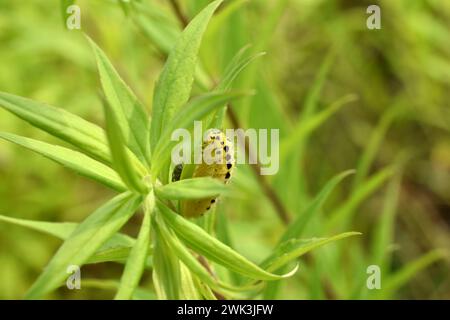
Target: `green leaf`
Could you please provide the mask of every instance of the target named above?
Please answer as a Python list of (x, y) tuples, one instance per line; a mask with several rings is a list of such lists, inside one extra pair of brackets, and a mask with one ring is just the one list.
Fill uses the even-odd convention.
[(130, 155), (127, 151), (125, 144), (114, 109), (110, 107), (108, 102), (104, 101), (104, 112), (106, 120), (106, 131), (109, 145), (113, 161), (113, 166), (127, 186), (132, 190), (143, 194), (147, 192), (147, 188), (143, 181), (143, 175), (137, 170), (139, 170), (132, 161)]
[(154, 150), (165, 128), (172, 120), (182, 107), (189, 99), (194, 78), (197, 56), (203, 34), (212, 15), (217, 8), (222, 2), (222, 0), (217, 0), (210, 4), (195, 17), (181, 34), (170, 54), (155, 88), (152, 113), (153, 117), (150, 139), (152, 150)]
[(437, 261), (444, 259), (449, 259), (448, 252), (438, 249), (432, 251), (409, 263), (404, 266), (398, 271), (393, 274), (389, 275), (382, 285), (382, 289), (374, 295), (377, 297), (386, 297), (388, 298), (395, 292), (413, 278), (417, 273), (426, 268)]
[(184, 128), (189, 128), (193, 127), (195, 121), (201, 119), (210, 112), (215, 109), (222, 106), (228, 102), (239, 98), (245, 95), (245, 93), (237, 92), (231, 92), (227, 93), (211, 93), (203, 95), (194, 99), (186, 105), (173, 120), (166, 127), (162, 135), (160, 140), (154, 150), (152, 161), (152, 176), (156, 177), (166, 162), (170, 161), (170, 155), (171, 149), (179, 142), (171, 140), (171, 136), (175, 129)]
[(236, 287), (225, 283), (219, 280), (214, 279), (213, 277), (205, 268), (189, 251), (182, 243), (172, 231), (168, 229), (166, 225), (164, 220), (157, 216), (158, 228), (166, 241), (181, 261), (187, 266), (189, 270), (193, 273), (203, 282), (208, 285), (215, 290), (219, 291), (223, 288), (232, 291), (244, 291), (248, 290), (255, 289), (255, 286), (243, 287)]
[(130, 253), (132, 246), (122, 246), (120, 247), (116, 247), (104, 250), (100, 249), (92, 256), (86, 261), (86, 264), (94, 264), (106, 262), (111, 262), (126, 263)]
[(153, 265), (153, 283), (159, 300), (167, 299), (171, 299), (175, 300), (180, 298), (181, 279), (180, 268), (180, 262), (178, 258), (168, 245), (166, 241), (156, 225), (156, 223), (153, 223), (154, 236)]
[(93, 40), (87, 37), (94, 51), (100, 76), (101, 82), (106, 99), (110, 108), (116, 119), (118, 129), (121, 133), (128, 147), (141, 161), (149, 166), (150, 153), (149, 152), (148, 135), (150, 124), (149, 116), (146, 112), (144, 107), (139, 101), (135, 95), (119, 75), (103, 51), (97, 46)]
[(153, 213), (155, 205), (155, 201), (153, 192), (150, 192), (145, 200), (144, 217), (138, 237), (130, 253), (121, 279), (119, 288), (115, 298), (120, 300), (129, 299), (133, 296), (134, 291), (138, 286), (144, 270), (150, 245), (150, 235), (151, 217)]
[(225, 91), (230, 89), (233, 82), (237, 77), (251, 62), (260, 57), (265, 55), (267, 53), (262, 52), (252, 55), (248, 57), (245, 57), (245, 53), (249, 47), (247, 46), (238, 52), (227, 67), (221, 80), (219, 84), (215, 90), (221, 91)]
[(306, 208), (302, 213), (298, 214), (296, 218), (288, 227), (281, 238), (280, 242), (283, 242), (293, 238), (296, 238), (301, 236), (306, 226), (312, 217), (319, 211), (330, 194), (341, 181), (349, 175), (354, 173), (354, 170), (349, 170), (337, 175), (331, 179), (327, 183), (319, 193), (310, 204)]
[(157, 200), (158, 207), (167, 223), (171, 226), (178, 236), (194, 250), (205, 257), (234, 271), (250, 278), (260, 280), (278, 280), (292, 275), (296, 270), (295, 268), (291, 273), (284, 275), (278, 275), (272, 274), (262, 269), (226, 245), (211, 236), (201, 228), (185, 219), (168, 208), (164, 204)]
[(19, 136), (13, 134), (0, 132), (0, 138), (4, 139), (24, 147), (42, 155), (78, 173), (83, 176), (87, 177), (103, 184), (117, 191), (125, 191), (126, 187), (121, 180), (117, 173), (105, 165), (79, 152), (75, 151), (59, 146), (52, 145), (47, 143), (32, 139)]
[(212, 197), (216, 197), (223, 193), (227, 190), (227, 186), (222, 182), (217, 179), (209, 177), (200, 177), (198, 178), (181, 180), (176, 182), (161, 186), (155, 190), (157, 194), (160, 198), (174, 200), (199, 199), (207, 198)]
[[(0, 221), (2, 221), (24, 227), (57, 237), (62, 240), (67, 240), (79, 224), (75, 223), (63, 222), (65, 223), (52, 222), (36, 221), (16, 218), (0, 215)], [(135, 239), (132, 238), (124, 234), (118, 233), (112, 237), (99, 249), (98, 253), (104, 252), (105, 253), (110, 250), (121, 250), (125, 249), (129, 251), (129, 248), (133, 246)], [(111, 251), (112, 255), (113, 251)]]
[(136, 1), (132, 1), (131, 4), (132, 9), (131, 16), (138, 27), (142, 32), (158, 50), (165, 55), (167, 55), (180, 35), (181, 31), (177, 24), (177, 22), (169, 10), (166, 11), (162, 10), (161, 4), (151, 2), (141, 3)]
[(299, 145), (303, 145), (307, 137), (315, 130), (319, 127), (327, 120), (338, 111), (345, 105), (356, 100), (358, 96), (350, 94), (339, 99), (324, 110), (314, 115), (309, 116), (307, 119), (303, 119), (298, 122), (287, 139), (283, 140), (283, 141), (280, 147), (280, 162), (282, 162), (290, 155), (292, 151), (297, 149)]
[(282, 243), (278, 246), (273, 254), (262, 263), (261, 262), (261, 267), (270, 271), (274, 271), (305, 254), (320, 247), (338, 240), (352, 236), (362, 234), (358, 232), (346, 232), (327, 238), (315, 238), (306, 240), (298, 239), (292, 239)]
[(218, 285), (212, 277), (193, 255), (192, 255), (171, 230), (169, 230), (165, 224), (164, 220), (157, 218), (158, 223), (157, 227), (162, 236), (169, 246), (182, 262), (195, 274), (199, 277), (200, 280), (214, 288), (218, 288)]
[[(99, 248), (95, 254), (87, 260), (86, 264), (91, 264), (105, 262), (118, 262), (122, 263), (126, 261), (136, 240), (124, 234), (117, 233)], [(21, 226), (54, 236), (62, 240), (66, 240), (78, 226), (78, 223), (64, 223), (50, 222), (36, 221), (14, 218), (2, 215), (0, 215), (0, 221), (10, 223)], [(151, 263), (150, 258), (146, 262), (146, 267), (150, 267)]]
[(84, 153), (100, 160), (108, 164), (111, 163), (111, 159), (104, 130), (99, 127), (83, 119), (64, 110), (55, 108), (35, 101), (6, 93), (0, 92), (0, 106), (36, 127), (77, 147)]
[[(258, 27), (259, 33), (254, 46), (256, 52), (265, 51), (270, 47), (270, 42), (277, 33), (275, 32), (278, 26), (280, 26), (280, 21), (290, 0), (279, 0), (270, 5), (264, 19), (263, 19)], [(256, 81), (260, 75), (260, 68), (259, 68), (261, 60), (260, 60), (253, 64), (245, 74), (245, 78), (243, 80), (243, 88), (254, 88)], [(247, 123), (251, 115), (251, 105), (253, 102), (251, 97), (243, 101), (243, 105), (241, 106), (243, 113), (241, 117), (241, 122)], [(239, 38), (242, 31), (238, 28), (233, 28), (233, 38)]]
[(355, 175), (353, 183), (353, 189), (356, 190), (363, 181), (366, 178), (372, 164), (375, 159), (376, 155), (391, 124), (395, 119), (401, 109), (397, 106), (394, 106), (385, 111), (381, 119), (371, 135), (358, 162), (356, 175)]
[(341, 223), (346, 221), (350, 221), (353, 214), (355, 210), (360, 204), (360, 203), (378, 189), (387, 179), (393, 175), (395, 171), (394, 167), (390, 166), (383, 169), (373, 175), (366, 181), (361, 185), (359, 189), (352, 193), (349, 199), (336, 210), (328, 219), (325, 225), (325, 229), (328, 230), (332, 229), (336, 227)]
[[(328, 238), (317, 238), (305, 240), (303, 239), (291, 239), (279, 244), (275, 250), (261, 265), (263, 267), (271, 271), (276, 270), (281, 273), (289, 262), (315, 249), (335, 241), (351, 236), (361, 234), (357, 232), (347, 232)], [(265, 289), (263, 297), (265, 299), (275, 299), (277, 294), (280, 289), (282, 282), (270, 282)], [(318, 280), (313, 278), (311, 283), (316, 284)], [(314, 277), (314, 273), (311, 275), (308, 271), (309, 277)], [(305, 264), (306, 269), (309, 267)], [(315, 272), (317, 268), (313, 271)]]
[(21, 226), (38, 231), (51, 235), (63, 240), (67, 239), (70, 235), (76, 228), (78, 224), (76, 223), (71, 223), (67, 222), (61, 223), (50, 222), (36, 221), (21, 219), (0, 215), (0, 221), (11, 223), (16, 225)]
[(302, 110), (300, 118), (300, 121), (304, 121), (314, 114), (317, 108), (321, 94), (323, 88), (329, 72), (334, 60), (334, 53), (329, 53), (324, 60), (314, 81), (311, 89), (309, 92)]
[[(249, 46), (246, 46), (239, 51), (235, 56), (227, 67), (224, 73), (224, 76), (215, 90), (219, 92), (222, 91), (226, 91), (230, 90), (232, 85), (234, 81), (243, 70), (253, 61), (261, 56), (265, 55), (265, 52), (261, 52), (250, 56), (251, 57), (246, 57), (245, 54)], [(208, 119), (204, 122), (209, 123), (210, 128), (223, 128), (223, 120), (226, 114), (227, 106), (225, 106), (218, 110)]]
[(383, 209), (374, 228), (374, 237), (371, 242), (372, 244), (372, 260), (383, 270), (390, 265), (390, 258), (389, 247), (394, 243), (395, 225), (395, 220), (401, 186), (401, 175), (395, 175), (389, 184), (385, 193)]
[(142, 201), (142, 197), (128, 193), (124, 193), (112, 199), (89, 216), (81, 223), (77, 227), (74, 231), (58, 250), (49, 263), (43, 272), (31, 287), (26, 296), (27, 299), (36, 299), (57, 288), (67, 275), (66, 270), (68, 266), (73, 265), (81, 266), (109, 239), (123, 226), (139, 207)]
[(214, 18), (211, 22), (205, 34), (205, 43), (209, 42), (208, 40), (220, 37), (223, 30), (227, 26), (226, 23), (231, 23), (230, 18), (234, 13), (238, 13), (238, 11), (241, 7), (249, 2), (249, 0), (236, 0), (229, 2), (219, 11), (215, 14)]
[[(217, 221), (215, 225), (215, 233), (218, 240), (222, 242), (228, 246), (233, 249), (233, 241), (232, 237), (230, 233), (230, 223), (229, 218), (223, 210), (216, 210), (215, 213)], [(227, 270), (227, 275), (232, 283), (236, 284), (241, 283), (242, 277), (238, 274)]]
[(181, 261), (180, 264), (180, 282), (181, 286), (180, 291), (180, 299), (185, 300), (201, 300), (202, 296), (200, 292), (201, 291), (197, 289), (194, 279), (194, 275)]

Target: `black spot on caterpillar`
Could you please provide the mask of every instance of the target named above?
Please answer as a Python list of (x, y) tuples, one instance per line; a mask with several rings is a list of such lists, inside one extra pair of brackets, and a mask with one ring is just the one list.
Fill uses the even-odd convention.
[(177, 164), (179, 165), (176, 165), (172, 173), (172, 182), (175, 182), (180, 180), (182, 171), (183, 169), (183, 165), (181, 164)]

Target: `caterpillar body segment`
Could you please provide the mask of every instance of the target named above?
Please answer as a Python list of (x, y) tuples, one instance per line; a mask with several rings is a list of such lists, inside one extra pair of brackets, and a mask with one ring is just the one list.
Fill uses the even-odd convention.
[[(202, 147), (203, 158), (201, 163), (195, 166), (193, 173), (192, 178), (201, 177), (212, 177), (221, 181), (226, 184), (231, 178), (232, 172), (235, 165), (234, 154), (234, 147), (232, 142), (219, 130), (214, 129), (206, 132)], [(185, 200), (180, 202), (180, 210), (182, 215), (188, 218), (194, 218), (202, 216), (213, 208), (217, 202), (218, 198), (206, 198), (204, 199)]]

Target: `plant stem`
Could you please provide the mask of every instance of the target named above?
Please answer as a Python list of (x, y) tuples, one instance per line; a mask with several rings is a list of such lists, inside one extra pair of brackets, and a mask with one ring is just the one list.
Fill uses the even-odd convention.
[(182, 11), (180, 6), (177, 0), (170, 0), (170, 3), (174, 12), (176, 15), (180, 23), (182, 24), (183, 28), (184, 28), (188, 25), (189, 21)]
[[(288, 225), (290, 221), (290, 215), (275, 191), (268, 182), (263, 175), (260, 174), (261, 170), (261, 165), (256, 155), (254, 155), (253, 159), (256, 159), (256, 164), (251, 164), (250, 166), (263, 190), (267, 197), (272, 203), (279, 217), (284, 224)], [(232, 108), (232, 104), (228, 104), (227, 113), (230, 120), (234, 128), (242, 128), (237, 117)], [(239, 139), (244, 145), (245, 152), (250, 156), (253, 150), (250, 146), (250, 142), (247, 137), (246, 139)], [(243, 135), (240, 131), (238, 134)]]

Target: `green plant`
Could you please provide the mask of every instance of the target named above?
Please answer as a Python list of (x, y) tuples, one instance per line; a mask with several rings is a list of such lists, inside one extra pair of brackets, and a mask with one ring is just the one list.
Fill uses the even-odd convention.
[[(183, 179), (174, 183), (170, 182), (170, 152), (174, 144), (169, 138), (175, 128), (191, 129), (194, 120), (209, 120), (213, 117), (215, 124), (223, 125), (224, 105), (245, 96), (245, 92), (229, 91), (232, 81), (254, 58), (238, 54), (223, 77), (223, 81), (213, 91), (190, 99), (192, 86), (196, 75), (196, 61), (201, 40), (212, 14), (223, 1), (218, 0), (205, 7), (187, 26), (171, 51), (155, 89), (151, 118), (136, 96), (121, 78), (101, 49), (89, 39), (95, 55), (104, 95), (103, 101), (106, 130), (65, 111), (7, 93), (0, 93), (0, 106), (33, 125), (74, 146), (75, 150), (8, 133), (0, 133), (0, 137), (36, 152), (78, 173), (115, 190), (120, 193), (80, 223), (53, 223), (15, 219), (1, 216), (1, 220), (29, 227), (62, 238), (64, 242), (25, 296), (30, 299), (41, 298), (64, 283), (67, 266), (112, 261), (126, 264), (117, 290), (116, 299), (138, 298), (138, 293), (149, 289), (138, 287), (144, 268), (152, 269), (154, 291), (159, 299), (178, 299), (251, 297), (259, 294), (263, 287), (261, 281), (276, 281), (295, 274), (296, 266), (288, 272), (275, 273), (309, 251), (334, 241), (358, 234), (354, 232), (343, 233), (332, 237), (305, 241), (297, 239), (303, 227), (302, 222), (294, 223), (270, 255), (258, 266), (213, 236), (214, 230), (204, 224), (188, 221), (174, 211), (176, 201), (183, 199), (198, 199), (214, 196), (224, 191), (224, 187), (212, 178)], [(331, 180), (307, 209), (308, 216), (315, 216), (330, 191), (349, 173), (345, 173)], [(118, 231), (137, 211), (142, 211), (143, 217), (139, 234), (136, 240)], [(218, 278), (212, 270), (219, 265), (239, 276), (239, 282), (231, 283)], [(206, 219), (214, 219), (213, 212)]]

